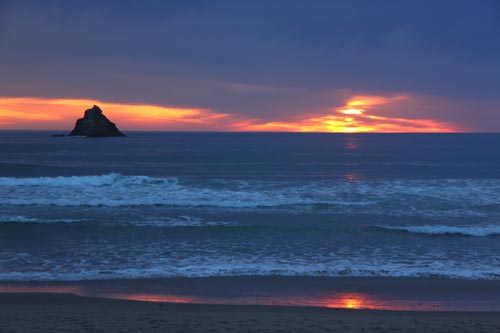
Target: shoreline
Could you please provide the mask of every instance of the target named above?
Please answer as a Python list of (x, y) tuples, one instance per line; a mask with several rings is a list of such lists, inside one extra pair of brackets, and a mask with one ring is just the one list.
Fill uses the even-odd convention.
[(0, 281), (0, 294), (11, 293), (31, 293), (71, 294), (87, 297), (169, 303), (228, 305), (261, 305), (336, 308), (376, 310), (445, 312), (449, 311), (500, 312), (500, 280), (465, 280), (438, 278), (339, 277), (234, 276), (228, 277), (136, 279), (126, 280), (47, 281)]
[(130, 332), (147, 331), (158, 332), (162, 331), (177, 332), (272, 332), (305, 331), (311, 332), (330, 331), (353, 332), (370, 331), (449, 332), (459, 330), (463, 332), (494, 332), (500, 327), (500, 316), (495, 312), (439, 312), (333, 309), (317, 307), (248, 305), (226, 305), (159, 303), (86, 297), (68, 294), (40, 293), (0, 293), (0, 331), (17, 332), (42, 332), (49, 331), (62, 332), (66, 331), (79, 332)]

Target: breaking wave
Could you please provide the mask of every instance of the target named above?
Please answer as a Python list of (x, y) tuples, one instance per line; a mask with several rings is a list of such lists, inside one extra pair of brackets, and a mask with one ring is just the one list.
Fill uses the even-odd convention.
[(465, 226), (432, 225), (424, 225), (422, 226), (379, 226), (379, 228), (390, 230), (394, 230), (401, 231), (418, 234), (437, 235), (458, 235), (465, 236), (484, 237), (489, 236), (500, 235), (500, 225), (487, 225)]
[(0, 223), (70, 223), (86, 221), (83, 219), (79, 219), (59, 218), (53, 219), (28, 217), (20, 215), (16, 215), (18, 216), (0, 216)]
[(246, 208), (252, 207), (303, 206), (326, 206), (341, 210), (372, 213), (376, 210), (389, 214), (416, 216), (428, 214), (480, 216), (482, 208), (489, 209), (487, 214), (500, 209), (500, 180), (453, 179), (449, 180), (406, 180), (350, 182), (338, 181), (304, 182), (243, 181), (233, 180), (193, 180), (173, 178), (156, 178), (145, 176), (130, 176), (112, 173), (107, 175), (87, 176), (24, 178), (0, 178), (0, 205), (23, 206), (108, 206), (112, 207), (129, 206), (204, 206)]
[(48, 271), (20, 271), (0, 272), (0, 281), (65, 281), (88, 280), (131, 279), (158, 278), (187, 277), (253, 276), (287, 276), (330, 277), (434, 277), (464, 279), (477, 279), (496, 280), (500, 279), (500, 272), (499, 268), (472, 267), (468, 269), (464, 267), (448, 267), (434, 263), (426, 267), (414, 267), (391, 265), (380, 265), (376, 266), (352, 264), (344, 267), (328, 267), (318, 264), (292, 265), (271, 263), (250, 264), (234, 263), (218, 264), (220, 263), (202, 264), (194, 264), (181, 267), (172, 266), (164, 267), (106, 269), (77, 269), (75, 266), (73, 271)]

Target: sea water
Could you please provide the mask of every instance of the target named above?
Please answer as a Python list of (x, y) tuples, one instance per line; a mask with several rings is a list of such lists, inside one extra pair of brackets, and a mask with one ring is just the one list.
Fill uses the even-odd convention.
[(472, 279), (500, 279), (500, 134), (334, 134), (278, 133), (176, 133), (130, 132), (128, 138), (52, 138), (48, 132), (25, 131), (2, 131), (0, 135), (0, 281), (126, 279), (255, 275), (312, 276), (351, 276), (424, 277), (433, 276)]

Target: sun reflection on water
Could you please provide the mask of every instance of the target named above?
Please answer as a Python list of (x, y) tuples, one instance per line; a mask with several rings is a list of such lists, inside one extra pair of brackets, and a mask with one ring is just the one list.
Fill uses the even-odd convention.
[(359, 141), (357, 138), (353, 137), (347, 137), (345, 140), (344, 149), (347, 150), (358, 150), (359, 148)]
[(103, 294), (102, 296), (106, 298), (110, 298), (127, 300), (131, 300), (153, 302), (176, 303), (201, 303), (200, 301), (193, 297), (184, 296), (178, 295), (154, 294), (146, 294), (133, 293), (129, 294)]
[(378, 309), (382, 308), (367, 296), (368, 295), (357, 293), (347, 293), (343, 294), (338, 294), (332, 297), (325, 300), (326, 307), (333, 308), (360, 309)]
[(363, 180), (363, 178), (360, 173), (350, 172), (352, 173), (348, 173), (344, 174), (344, 179), (349, 182), (352, 182), (359, 181)]
[(236, 297), (232, 298), (222, 297), (210, 297), (212, 298), (181, 295), (153, 294), (144, 294), (133, 293), (129, 294), (106, 294), (101, 296), (109, 298), (153, 302), (186, 303), (224, 304), (240, 305), (243, 304), (269, 305), (304, 306), (316, 306), (332, 308), (359, 309), (393, 309), (391, 305), (371, 298), (368, 295), (360, 293), (346, 293), (336, 294), (326, 298), (270, 297)]
[(400, 299), (382, 298), (375, 295), (356, 292), (340, 292), (323, 296), (319, 295), (286, 296), (268, 295), (242, 295), (234, 297), (178, 294), (156, 293), (133, 293), (97, 290), (93, 288), (75, 285), (37, 285), (33, 286), (11, 285), (0, 285), (0, 293), (68, 293), (77, 295), (115, 299), (155, 302), (196, 304), (254, 305), (283, 306), (307, 306), (359, 310), (402, 310), (425, 311), (440, 311), (458, 309), (457, 305), (435, 300), (433, 302), (414, 299)]

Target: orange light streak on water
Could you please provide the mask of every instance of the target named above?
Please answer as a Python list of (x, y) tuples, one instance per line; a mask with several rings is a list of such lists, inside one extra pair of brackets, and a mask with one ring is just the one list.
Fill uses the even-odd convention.
[(153, 293), (122, 293), (101, 291), (97, 289), (75, 285), (11, 285), (0, 285), (0, 293), (62, 293), (104, 298), (152, 302), (196, 304), (256, 305), (279, 306), (308, 306), (360, 310), (365, 310), (432, 311), (454, 310), (453, 304), (440, 301), (421, 301), (415, 299), (399, 300), (381, 298), (370, 294), (354, 292), (336, 293), (328, 295), (279, 296), (275, 295), (247, 296), (230, 297), (224, 296), (181, 295), (177, 294)]

